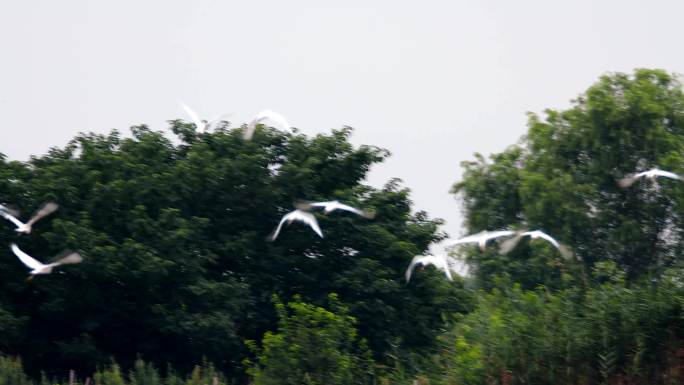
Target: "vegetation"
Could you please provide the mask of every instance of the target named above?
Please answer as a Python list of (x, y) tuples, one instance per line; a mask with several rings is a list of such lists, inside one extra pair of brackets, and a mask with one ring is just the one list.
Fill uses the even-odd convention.
[[(16, 241), (31, 254), (46, 259), (65, 248), (80, 250), (86, 262), (25, 283), (26, 270), (8, 251), (0, 261), (0, 352), (0, 384), (62, 384), (68, 368), (87, 374), (93, 384), (383, 384), (677, 384), (684, 380), (684, 225), (684, 184), (674, 180), (641, 181), (622, 189), (615, 181), (633, 171), (657, 167), (684, 174), (684, 95), (678, 78), (661, 70), (637, 70), (632, 74), (607, 74), (576, 99), (570, 109), (530, 115), (528, 135), (503, 152), (463, 163), (464, 175), (452, 191), (462, 199), (468, 232), (509, 228), (542, 229), (573, 249), (575, 256), (567, 260), (545, 242), (525, 239), (507, 255), (499, 252), (494, 241), (485, 251), (469, 246), (457, 251), (471, 264), (473, 277), (450, 282), (430, 267), (405, 284), (402, 275), (411, 258), (445, 236), (437, 229), (441, 222), (413, 209), (408, 190), (392, 179), (380, 190), (362, 184), (370, 168), (390, 155), (380, 148), (350, 145), (351, 128), (311, 137), (261, 127), (251, 142), (242, 141), (241, 130), (226, 123), (211, 133), (201, 133), (182, 121), (169, 122), (178, 144), (144, 126), (132, 127), (131, 136), (82, 134), (65, 147), (23, 163), (0, 158), (0, 198), (28, 212), (47, 199), (61, 203), (57, 214), (37, 224), (32, 235), (17, 237), (9, 225), (0, 227), (0, 245)], [(305, 227), (292, 223), (273, 244), (264, 240), (297, 199), (342, 201), (376, 211), (374, 221), (346, 213), (316, 214), (325, 236), (322, 240)]]

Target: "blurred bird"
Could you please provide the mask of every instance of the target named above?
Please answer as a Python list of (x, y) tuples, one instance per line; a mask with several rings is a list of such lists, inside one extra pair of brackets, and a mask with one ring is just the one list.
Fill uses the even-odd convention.
[(507, 236), (513, 235), (516, 233), (511, 230), (501, 230), (497, 231), (482, 231), (478, 233), (464, 237), (462, 238), (448, 243), (446, 247), (450, 248), (459, 244), (472, 243), (477, 243), (482, 251), (484, 251), (486, 246), (487, 241), (497, 238)]
[(322, 239), (323, 237), (322, 232), (314, 215), (308, 212), (297, 209), (283, 216), (279, 224), (275, 230), (272, 234), (268, 236), (267, 240), (272, 241), (276, 239), (282, 227), (283, 223), (287, 222), (288, 225), (295, 221), (300, 221), (306, 224), (312, 228)]
[(324, 213), (328, 214), (335, 210), (345, 210), (366, 218), (371, 219), (375, 218), (375, 213), (371, 211), (367, 211), (361, 210), (345, 204), (340, 203), (339, 201), (335, 200), (336, 201), (318, 202), (299, 202), (295, 203), (295, 208), (302, 210), (309, 210), (315, 207), (320, 207), (324, 208)]
[(0, 216), (1, 216), (15, 224), (17, 227), (16, 231), (20, 233), (30, 234), (32, 229), (32, 225), (43, 217), (48, 215), (54, 212), (59, 207), (56, 203), (52, 202), (48, 202), (43, 205), (33, 216), (28, 222), (24, 223), (19, 220), (13, 215), (9, 212), (4, 209), (0, 210)]
[(519, 231), (515, 237), (505, 241), (501, 244), (500, 248), (500, 252), (505, 254), (511, 251), (519, 242), (524, 236), (530, 236), (531, 239), (541, 238), (547, 241), (557, 248), (563, 257), (568, 259), (572, 257), (573, 253), (569, 250), (563, 245), (562, 245), (553, 238), (547, 234), (539, 230), (532, 231)]
[(619, 186), (625, 188), (630, 186), (638, 179), (644, 177), (655, 181), (655, 178), (660, 176), (678, 180), (682, 180), (680, 176), (676, 174), (671, 172), (665, 171), (655, 168), (648, 170), (643, 172), (632, 174), (619, 180), (618, 182)]
[(14, 253), (25, 265), (31, 269), (30, 273), (31, 275), (30, 279), (34, 276), (40, 274), (47, 274), (51, 273), (54, 267), (66, 264), (74, 264), (81, 263), (83, 259), (78, 253), (69, 251), (62, 252), (59, 256), (65, 255), (64, 256), (49, 264), (43, 264), (30, 256), (18, 248), (16, 244), (12, 243), (11, 248)]
[(291, 127), (287, 120), (280, 114), (276, 112), (269, 110), (262, 110), (256, 115), (248, 125), (244, 133), (243, 138), (246, 140), (251, 140), (254, 134), (257, 124), (263, 124), (263, 122), (268, 120), (277, 125), (282, 129), (289, 130)]
[(440, 255), (437, 256), (433, 255), (428, 255), (424, 256), (420, 255), (414, 257), (411, 262), (405, 273), (406, 282), (409, 282), (413, 271), (416, 265), (421, 265), (424, 267), (432, 265), (444, 272), (446, 276), (450, 281), (453, 280), (451, 273), (452, 270), (457, 272), (456, 267), (457, 261), (451, 257)]
[(197, 129), (201, 129), (205, 132), (211, 129), (214, 125), (218, 123), (224, 118), (231, 114), (222, 114), (210, 120), (205, 122), (200, 119), (198, 115), (195, 111), (185, 104), (179, 100), (179, 103), (191, 119), (191, 120), (195, 125)]

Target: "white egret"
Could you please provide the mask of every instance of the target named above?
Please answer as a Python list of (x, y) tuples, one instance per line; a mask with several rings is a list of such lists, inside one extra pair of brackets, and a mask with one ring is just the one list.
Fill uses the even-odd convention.
[(314, 215), (308, 212), (297, 209), (283, 216), (277, 227), (273, 233), (266, 238), (270, 241), (274, 241), (277, 237), (284, 223), (287, 222), (288, 225), (294, 221), (300, 221), (306, 224), (312, 228), (322, 239), (323, 237), (322, 232)]
[(563, 257), (568, 258), (572, 257), (573, 253), (569, 250), (563, 245), (562, 245), (549, 235), (539, 230), (532, 231), (519, 231), (515, 237), (505, 241), (501, 244), (500, 249), (500, 253), (507, 253), (511, 251), (519, 242), (524, 236), (528, 236), (532, 239), (540, 238), (547, 241), (557, 248)]
[(19, 249), (16, 244), (12, 243), (11, 248), (14, 253), (20, 260), (24, 264), (31, 269), (30, 274), (32, 276), (40, 274), (50, 274), (55, 267), (66, 264), (76, 264), (82, 262), (83, 258), (78, 253), (67, 251), (59, 255), (66, 255), (49, 264), (44, 264), (38, 261)]
[(464, 237), (454, 241), (447, 243), (447, 247), (450, 248), (459, 244), (472, 243), (476, 243), (479, 245), (480, 249), (484, 251), (486, 244), (489, 240), (494, 239), (501, 237), (514, 235), (516, 231), (508, 230), (499, 230), (497, 231), (482, 231), (478, 233)]
[(266, 121), (270, 121), (275, 124), (279, 126), (283, 129), (289, 130), (291, 127), (287, 120), (280, 114), (276, 112), (269, 110), (262, 110), (257, 114), (247, 126), (243, 136), (244, 140), (251, 140), (253, 136), (256, 129), (257, 124), (262, 124)]
[(324, 208), (324, 213), (328, 214), (335, 210), (345, 210), (364, 217), (370, 219), (374, 218), (375, 214), (374, 212), (361, 210), (345, 204), (344, 204), (336, 200), (335, 201), (319, 202), (298, 202), (294, 204), (298, 209), (305, 210), (309, 210), (313, 207), (320, 207)]
[(457, 262), (454, 258), (442, 255), (420, 255), (414, 257), (411, 262), (405, 273), (406, 282), (409, 282), (413, 271), (417, 265), (427, 266), (432, 265), (444, 272), (446, 276), (450, 281), (453, 280), (451, 273), (452, 270), (456, 272), (456, 266)]
[(630, 186), (638, 179), (643, 177), (648, 179), (653, 180), (658, 177), (664, 177), (677, 180), (681, 180), (680, 176), (674, 173), (667, 171), (661, 170), (657, 168), (654, 168), (649, 170), (629, 175), (623, 178), (618, 181), (619, 186), (624, 188)]
[(211, 129), (214, 125), (218, 123), (224, 118), (231, 114), (222, 114), (210, 120), (206, 121), (206, 123), (202, 120), (194, 110), (184, 103), (179, 101), (179, 103), (191, 119), (191, 120), (195, 125), (198, 130), (200, 129), (205, 132)]
[(28, 222), (24, 223), (22, 222), (9, 212), (4, 209), (0, 210), (0, 216), (1, 216), (15, 224), (18, 227), (14, 230), (20, 233), (30, 234), (33, 224), (42, 218), (54, 212), (59, 207), (56, 203), (52, 202), (48, 202), (43, 205), (33, 216)]

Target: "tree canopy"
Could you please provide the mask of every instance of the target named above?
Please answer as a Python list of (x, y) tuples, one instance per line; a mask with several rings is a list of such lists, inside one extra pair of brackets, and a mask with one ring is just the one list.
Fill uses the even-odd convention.
[[(26, 270), (7, 249), (0, 263), (0, 348), (4, 352), (21, 356), (30, 371), (70, 368), (91, 370), (113, 358), (128, 366), (140, 355), (145, 360), (186, 370), (205, 358), (232, 376), (242, 376), (242, 361), (248, 354), (243, 340), (259, 340), (265, 331), (275, 329), (277, 318), (270, 301), (273, 293), (287, 300), (297, 294), (305, 302), (322, 306), (333, 292), (359, 322), (358, 330), (380, 362), (389, 358), (385, 354), (429, 349), (446, 320), (444, 313), (463, 311), (468, 304), (459, 286), (436, 279), (419, 278), (409, 287), (402, 280), (404, 270), (412, 257), (443, 236), (437, 230), (440, 221), (422, 212), (413, 213), (408, 191), (395, 179), (379, 190), (362, 184), (371, 166), (389, 156), (387, 151), (371, 146), (354, 147), (348, 140), (353, 130), (346, 128), (313, 137), (261, 127), (251, 141), (243, 141), (241, 129), (224, 124), (209, 134), (196, 131), (193, 125), (175, 119), (169, 126), (181, 142), (175, 146), (165, 134), (142, 126), (133, 127), (128, 138), (113, 130), (109, 135), (81, 134), (63, 148), (56, 148), (27, 162), (0, 160), (0, 198), (27, 213), (48, 199), (60, 203), (59, 211), (38, 223), (30, 235), (17, 237), (10, 225), (0, 227), (0, 245), (15, 241), (29, 253), (44, 261), (66, 248), (80, 250), (86, 261), (25, 283)], [(342, 201), (377, 211), (374, 221), (343, 212), (315, 213), (326, 237), (322, 239), (297, 222), (285, 228), (275, 243), (264, 240), (297, 199)]]
[[(659, 274), (677, 261), (683, 246), (681, 219), (684, 212), (684, 186), (674, 180), (640, 181), (628, 188), (622, 188), (615, 182), (626, 175), (654, 167), (682, 173), (684, 161), (684, 97), (679, 79), (663, 71), (640, 69), (632, 75), (618, 73), (604, 76), (574, 101), (568, 110), (546, 110), (544, 116), (529, 114), (528, 133), (520, 143), (490, 157), (491, 161), (478, 154), (476, 161), (462, 163), (465, 170), (463, 180), (454, 185), (453, 191), (464, 198), (466, 222), (469, 231), (523, 226), (542, 229), (573, 248), (583, 265), (589, 268), (599, 261), (614, 261), (633, 278), (645, 273)], [(530, 243), (517, 248), (509, 255), (472, 253), (470, 257), (481, 279), (505, 272), (527, 287), (557, 282), (564, 272), (559, 267), (559, 254), (549, 246)]]

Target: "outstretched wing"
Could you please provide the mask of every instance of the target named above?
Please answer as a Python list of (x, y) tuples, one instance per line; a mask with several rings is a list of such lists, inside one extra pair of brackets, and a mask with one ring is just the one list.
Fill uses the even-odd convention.
[(11, 216), (18, 217), (20, 214), (21, 213), (17, 210), (0, 204), (0, 211), (3, 211), (11, 215)]
[(298, 214), (300, 214), (299, 218), (305, 223), (311, 227), (321, 238), (323, 238), (323, 234), (315, 217), (313, 214), (306, 212), (301, 212)]
[(57, 210), (59, 206), (56, 203), (52, 202), (47, 202), (39, 209), (27, 223), (27, 226), (30, 226), (42, 218), (52, 213)]
[(196, 126), (197, 129), (204, 129), (205, 125), (199, 117), (196, 112), (184, 103), (183, 102), (179, 102), (192, 121)]
[(657, 169), (652, 172), (656, 175), (669, 178), (678, 180), (681, 179), (680, 176), (674, 173), (667, 171)]
[(412, 260), (405, 273), (406, 282), (408, 283), (410, 280), (413, 271), (415, 267), (418, 263), (422, 263), (423, 261), (426, 257), (424, 256), (414, 256)]
[(515, 248), (522, 238), (524, 233), (520, 232), (514, 237), (502, 242), (499, 248), (500, 253), (505, 254), (509, 252), (514, 248)]
[(17, 244), (12, 243), (11, 248), (14, 253), (20, 260), (23, 263), (28, 267), (34, 270), (39, 269), (45, 266), (41, 263), (24, 252), (18, 248)]
[(356, 208), (348, 205), (344, 204), (338, 202), (336, 207), (342, 210), (348, 211), (358, 215), (366, 218), (371, 219), (375, 216), (375, 212), (369, 212), (362, 210)]
[(639, 177), (643, 176), (641, 172), (640, 174), (632, 174), (618, 180), (618, 185), (623, 188), (625, 188), (631, 186)]
[(554, 238), (547, 234), (541, 231), (537, 231), (537, 235), (545, 240), (549, 242), (553, 245), (558, 249), (560, 249), (560, 245)]
[(58, 256), (67, 255), (52, 262), (51, 264), (54, 266), (62, 265), (67, 264), (77, 264), (82, 262), (83, 260), (82, 256), (79, 253), (70, 251), (64, 251)]
[(268, 241), (274, 241), (277, 237), (278, 236), (284, 222), (288, 220), (291, 216), (292, 212), (283, 216), (279, 223), (277, 227), (267, 238)]
[(0, 210), (0, 216), (12, 222), (17, 228), (21, 228), (25, 225), (13, 215), (6, 211), (2, 210)]

